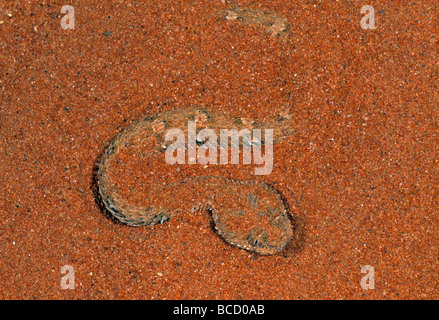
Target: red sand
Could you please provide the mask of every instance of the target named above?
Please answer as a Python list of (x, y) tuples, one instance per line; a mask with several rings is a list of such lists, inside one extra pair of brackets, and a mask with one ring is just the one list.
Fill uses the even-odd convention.
[[(65, 30), (60, 27), (62, 1), (39, 2), (3, 1), (0, 5), (0, 210), (0, 299), (438, 299), (438, 268), (439, 256), (438, 127), (439, 105), (438, 38), (439, 12), (437, 1), (371, 1), (376, 11), (376, 30), (363, 30), (360, 26), (362, 1), (239, 1), (238, 6), (273, 12), (287, 19), (291, 32), (286, 42), (272, 36), (265, 29), (222, 19), (219, 12), (233, 5), (218, 1), (71, 1), (75, 9), (75, 30)], [(241, 179), (257, 179), (273, 184), (287, 200), (295, 217), (296, 237), (289, 249), (282, 255), (259, 256), (226, 244), (211, 230), (209, 214), (199, 212), (178, 217), (153, 228), (134, 228), (113, 221), (100, 211), (93, 192), (93, 169), (107, 143), (126, 126), (147, 114), (200, 104), (238, 115), (263, 118), (289, 109), (300, 132), (275, 147), (275, 168), (269, 176), (255, 178), (246, 166), (190, 167), (191, 175), (214, 174)], [(61, 290), (61, 266), (70, 265), (75, 269), (76, 289)], [(363, 265), (374, 266), (376, 274), (375, 289), (366, 291), (360, 287)], [(144, 183), (150, 183), (168, 174), (169, 168), (159, 164), (137, 171), (153, 175)]]

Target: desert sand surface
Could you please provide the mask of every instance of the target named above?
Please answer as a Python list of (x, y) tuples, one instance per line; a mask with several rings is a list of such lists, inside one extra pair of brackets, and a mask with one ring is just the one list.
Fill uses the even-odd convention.
[[(0, 1), (0, 299), (437, 299), (439, 295), (439, 124), (439, 7), (437, 1), (257, 1), (88, 0), (84, 1)], [(153, 187), (173, 183), (189, 177), (216, 176), (242, 181), (254, 181), (271, 185), (284, 199), (294, 234), (286, 248), (274, 254), (259, 254), (228, 243), (214, 229), (209, 210), (183, 210), (164, 223), (146, 227), (132, 227), (110, 217), (99, 198), (95, 171), (110, 141), (139, 119), (199, 106), (228, 114), (234, 119), (267, 119), (281, 115), (290, 122), (293, 133), (273, 145), (273, 171), (266, 175), (254, 175), (254, 164), (182, 164), (170, 166), (162, 157), (145, 158), (134, 152), (121, 155), (123, 167), (112, 181), (126, 200), (141, 204), (158, 196)], [(194, 197), (204, 197), (204, 186), (192, 184), (174, 196), (167, 196), (164, 201), (185, 209)], [(375, 28), (363, 29), (361, 8), (366, 5), (374, 6)], [(63, 288), (63, 277), (74, 271), (74, 289)], [(362, 279), (374, 270), (374, 287), (363, 288)], [(67, 4), (74, 8), (74, 17), (67, 21), (61, 8)], [(233, 205), (233, 198), (223, 197), (224, 206)], [(245, 186), (230, 192), (236, 194), (245, 191)]]

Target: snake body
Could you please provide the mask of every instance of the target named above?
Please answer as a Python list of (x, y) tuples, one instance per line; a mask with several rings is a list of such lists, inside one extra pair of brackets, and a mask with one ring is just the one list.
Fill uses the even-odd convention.
[[(190, 120), (196, 121), (197, 129), (211, 129), (217, 132), (221, 129), (235, 129), (274, 128), (273, 137), (274, 142), (293, 134), (287, 115), (276, 116), (266, 121), (253, 121), (248, 119), (232, 117), (222, 112), (193, 108), (162, 112), (142, 120), (124, 130), (109, 143), (103, 154), (97, 173), (99, 194), (105, 206), (112, 215), (122, 222), (132, 226), (152, 226), (165, 222), (175, 215), (197, 209), (202, 209), (211, 212), (215, 228), (225, 241), (240, 248), (265, 255), (274, 254), (283, 250), (292, 238), (293, 230), (288, 214), (280, 194), (273, 188), (264, 182), (252, 181), (241, 181), (215, 176), (192, 177), (164, 185), (155, 185), (145, 204), (136, 205), (124, 199), (116, 189), (113, 179), (122, 158), (121, 154), (141, 154), (142, 159), (162, 155), (163, 161), (166, 148), (165, 134), (168, 130), (176, 128), (184, 130)], [(187, 208), (181, 204), (191, 202)]]
[[(164, 112), (144, 119), (129, 127), (112, 140), (104, 152), (97, 173), (98, 188), (101, 199), (108, 211), (116, 218), (122, 222), (132, 226), (152, 226), (165, 222), (175, 215), (197, 209), (207, 210), (211, 212), (215, 228), (225, 241), (240, 248), (266, 255), (281, 252), (291, 240), (293, 235), (293, 229), (281, 196), (276, 190), (264, 182), (250, 181), (242, 181), (214, 176), (192, 177), (164, 185), (154, 184), (145, 204), (138, 205), (126, 200), (116, 188), (113, 177), (117, 174), (117, 168), (123, 160), (122, 154), (135, 154), (144, 159), (159, 155), (163, 155), (167, 145), (165, 137), (167, 130), (178, 128), (185, 131), (188, 121), (196, 121), (197, 130), (211, 129), (217, 132), (222, 129), (273, 129), (273, 143), (294, 133), (288, 121), (291, 117), (287, 114), (279, 115), (263, 121), (232, 117), (222, 112), (194, 108)], [(233, 8), (233, 9), (221, 11), (220, 15), (224, 21), (236, 21), (261, 27), (285, 40), (289, 33), (289, 25), (285, 19), (273, 13), (243, 8)], [(261, 140), (258, 144), (262, 145), (265, 141)]]

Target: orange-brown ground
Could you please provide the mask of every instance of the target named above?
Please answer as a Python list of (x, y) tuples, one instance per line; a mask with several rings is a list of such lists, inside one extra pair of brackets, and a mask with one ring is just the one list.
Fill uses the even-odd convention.
[[(240, 1), (233, 4), (220, 1), (129, 0), (89, 1), (1, 1), (0, 21), (0, 299), (286, 299), (438, 299), (439, 227), (439, 137), (438, 42), (439, 8), (436, 0), (414, 1)], [(288, 109), (300, 132), (275, 146), (273, 174), (254, 178), (251, 168), (234, 165), (185, 168), (191, 175), (212, 174), (239, 179), (257, 179), (274, 185), (286, 199), (295, 218), (296, 238), (285, 254), (262, 257), (229, 245), (213, 232), (209, 215), (201, 212), (188, 213), (156, 227), (136, 228), (112, 221), (100, 209), (95, 200), (93, 170), (109, 140), (135, 120), (158, 111), (202, 105), (251, 118), (264, 118)], [(236, 6), (276, 13), (288, 21), (288, 36), (283, 40), (261, 27), (225, 18), (219, 12)], [(151, 162), (151, 167), (138, 168), (133, 157), (133, 168), (145, 175), (145, 184), (160, 181), (172, 172), (161, 162)], [(362, 30), (360, 7), (369, 4), (375, 7), (377, 30)], [(60, 9), (65, 3), (75, 6), (75, 30), (62, 30)], [(374, 291), (360, 288), (363, 265), (373, 265), (377, 276)], [(60, 289), (61, 266), (75, 267), (76, 289)]]

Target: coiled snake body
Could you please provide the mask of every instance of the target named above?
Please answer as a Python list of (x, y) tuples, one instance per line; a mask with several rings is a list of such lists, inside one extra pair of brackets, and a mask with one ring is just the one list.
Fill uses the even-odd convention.
[[(227, 242), (240, 248), (266, 255), (282, 251), (292, 238), (293, 230), (288, 214), (280, 194), (273, 188), (264, 182), (248, 181), (241, 181), (215, 176), (192, 177), (162, 186), (155, 186), (145, 205), (134, 205), (124, 199), (116, 190), (112, 177), (119, 162), (118, 157), (121, 153), (136, 154), (141, 152), (145, 158), (157, 155), (164, 157), (166, 146), (165, 135), (168, 130), (176, 128), (184, 129), (190, 120), (196, 121), (197, 129), (210, 129), (217, 131), (224, 128), (241, 130), (259, 128), (264, 129), (273, 128), (273, 142), (293, 134), (287, 115), (274, 117), (266, 121), (253, 121), (246, 119), (231, 117), (222, 112), (192, 108), (184, 110), (167, 111), (145, 119), (129, 127), (122, 132), (111, 142), (104, 152), (97, 173), (99, 193), (105, 206), (112, 215), (122, 222), (132, 226), (151, 226), (165, 222), (174, 215), (196, 209), (204, 209), (211, 212), (216, 230)], [(189, 207), (181, 207), (188, 199), (192, 200)]]
[[(105, 150), (98, 168), (97, 176), (99, 193), (108, 211), (120, 221), (133, 226), (151, 226), (165, 222), (174, 215), (196, 209), (204, 209), (211, 212), (216, 230), (227, 242), (240, 248), (266, 255), (274, 254), (283, 250), (293, 237), (293, 230), (288, 214), (280, 194), (266, 183), (253, 181), (239, 181), (222, 177), (210, 176), (188, 178), (165, 186), (155, 185), (147, 200), (147, 204), (135, 205), (125, 200), (117, 191), (112, 178), (119, 163), (118, 156), (123, 153), (134, 154), (141, 153), (143, 159), (156, 155), (163, 155), (166, 148), (165, 133), (171, 129), (185, 129), (189, 120), (196, 120), (197, 129), (211, 129), (217, 132), (221, 129), (274, 129), (273, 142), (291, 135), (293, 131), (289, 123), (290, 115), (279, 115), (265, 121), (255, 121), (227, 116), (223, 112), (203, 110), (195, 108), (184, 110), (176, 110), (161, 113), (143, 120), (128, 128), (116, 137)], [(289, 34), (288, 22), (275, 14), (241, 8), (222, 11), (220, 15), (224, 21), (237, 21), (262, 27), (285, 40)], [(189, 198), (190, 207), (183, 207)]]

